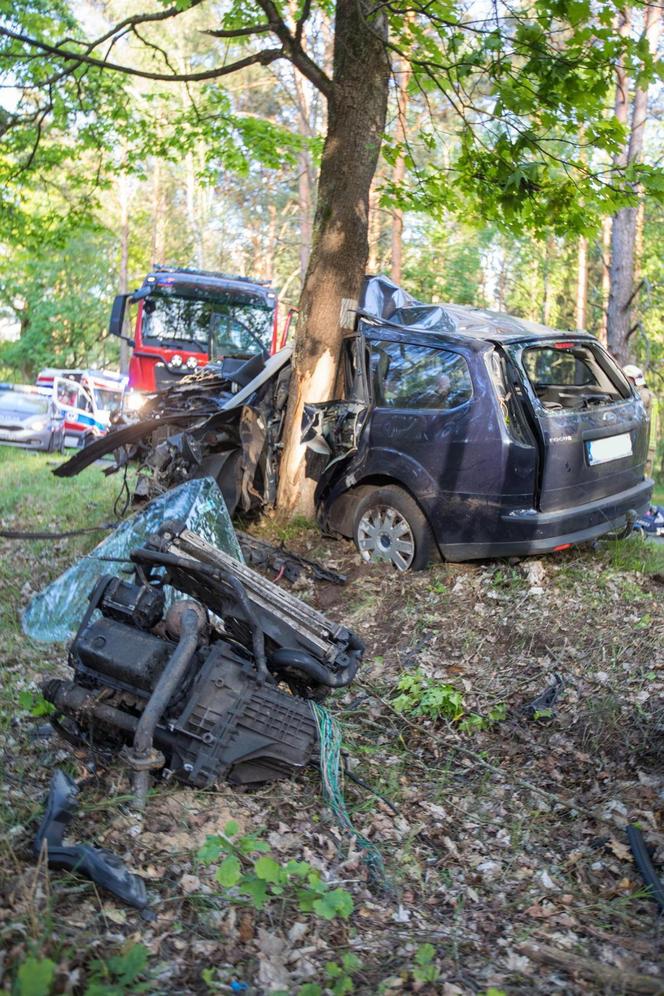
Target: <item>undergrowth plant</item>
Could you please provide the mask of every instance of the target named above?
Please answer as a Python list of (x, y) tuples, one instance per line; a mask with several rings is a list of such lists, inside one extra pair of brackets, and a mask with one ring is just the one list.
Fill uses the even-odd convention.
[(498, 703), (484, 716), (474, 712), (467, 712), (461, 691), (451, 684), (425, 675), (420, 668), (401, 676), (397, 684), (398, 695), (392, 701), (393, 708), (399, 713), (436, 720), (443, 719), (456, 723), (463, 732), (470, 732), (487, 728), (505, 719), (507, 708), (504, 703)]
[(272, 899), (291, 904), (300, 912), (329, 920), (348, 917), (354, 909), (351, 894), (342, 888), (332, 888), (308, 862), (291, 860), (282, 863), (271, 854), (269, 844), (257, 834), (240, 835), (238, 824), (230, 820), (225, 826), (223, 835), (209, 836), (198, 852), (198, 860), (204, 864), (211, 864), (222, 859), (216, 870), (216, 880), (225, 889), (228, 900), (247, 904), (261, 911)]
[[(97, 959), (91, 963), (88, 973), (85, 988), (80, 990), (84, 996), (137, 996), (153, 989), (153, 983), (149, 980), (148, 963), (149, 953), (147, 948), (139, 943), (133, 943), (118, 954), (105, 959)], [(57, 964), (50, 958), (29, 956), (18, 965), (11, 990), (0, 989), (0, 996), (51, 996), (56, 992), (62, 992), (60, 985), (56, 985)]]

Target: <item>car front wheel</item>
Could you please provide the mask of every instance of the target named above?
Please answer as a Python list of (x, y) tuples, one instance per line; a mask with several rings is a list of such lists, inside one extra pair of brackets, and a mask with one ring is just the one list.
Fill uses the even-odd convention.
[(420, 570), (426, 567), (433, 555), (435, 546), (429, 525), (426, 518), (415, 501), (403, 490), (393, 485), (369, 491), (358, 503), (354, 516), (353, 537), (362, 558), (368, 562), (389, 562), (399, 571)]

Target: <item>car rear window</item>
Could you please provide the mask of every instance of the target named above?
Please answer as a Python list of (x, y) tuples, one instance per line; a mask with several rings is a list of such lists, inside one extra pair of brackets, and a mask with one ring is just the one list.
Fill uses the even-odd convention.
[(48, 413), (48, 399), (41, 397), (16, 391), (0, 391), (0, 412), (8, 412), (15, 413), (27, 416), (29, 415), (44, 414)]
[(427, 409), (444, 410), (456, 408), (472, 398), (472, 384), (467, 363), (463, 356), (452, 351), (393, 341), (371, 342), (371, 375), (374, 401), (377, 406), (404, 409)]
[(610, 358), (600, 347), (593, 344), (570, 341), (530, 346), (524, 349), (521, 357), (522, 365), (537, 396), (544, 408), (549, 410), (580, 409), (617, 402), (630, 396), (629, 388)]

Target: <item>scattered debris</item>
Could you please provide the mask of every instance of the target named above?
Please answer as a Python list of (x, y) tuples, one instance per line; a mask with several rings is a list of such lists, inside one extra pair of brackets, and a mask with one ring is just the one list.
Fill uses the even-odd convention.
[(62, 844), (67, 829), (76, 814), (78, 790), (75, 780), (57, 768), (52, 777), (45, 813), (33, 843), (33, 852), (38, 859), (45, 850), (48, 866), (55, 869), (65, 869), (78, 872), (132, 907), (143, 911), (148, 902), (144, 881), (137, 875), (130, 873), (120, 858), (107, 850), (80, 843), (69, 845)]
[[(316, 723), (307, 698), (323, 698), (330, 688), (346, 686), (354, 678), (363, 648), (358, 638), (178, 523), (169, 523), (144, 547), (131, 553), (136, 579), (129, 581), (106, 575), (97, 582), (70, 652), (69, 662), (74, 671), (74, 681), (48, 680), (43, 693), (69, 721), (69, 733), (85, 744), (122, 750), (120, 755), (132, 772), (137, 805), (144, 806), (151, 771), (205, 788), (225, 779), (236, 784), (270, 781), (310, 762), (317, 740)], [(284, 681), (292, 695), (278, 688)]]
[(659, 907), (661, 912), (664, 912), (664, 885), (658, 876), (656, 872), (642, 834), (637, 826), (631, 824), (626, 827), (629, 844), (637, 867), (648, 888), (650, 894)]
[(634, 524), (634, 530), (646, 537), (664, 537), (664, 506), (651, 504), (645, 512), (637, 518)]
[(627, 972), (623, 969), (608, 965), (591, 958), (581, 956), (546, 945), (524, 942), (518, 945), (518, 950), (532, 961), (554, 967), (599, 982), (605, 987), (621, 992), (652, 994), (662, 994), (662, 979), (634, 972)]
[(103, 456), (114, 452), (115, 462), (106, 473), (113, 473), (134, 460), (141, 466), (134, 497), (140, 500), (150, 499), (192, 478), (212, 477), (220, 487), (231, 516), (239, 509), (246, 513), (274, 503), (276, 497), (278, 448), (289, 393), (291, 349), (287, 347), (271, 358), (253, 357), (228, 376), (212, 365), (197, 373), (184, 377), (175, 385), (152, 396), (143, 407), (140, 420), (131, 424), (118, 422), (105, 438), (82, 451), (54, 470), (55, 476), (68, 477), (74, 476)]
[(273, 570), (279, 578), (283, 577), (292, 583), (298, 581), (304, 573), (309, 574), (313, 579), (325, 581), (337, 585), (344, 585), (346, 581), (346, 576), (328, 568), (317, 562), (304, 557), (282, 547), (276, 547), (244, 532), (237, 530), (237, 536), (246, 562), (254, 566)]
[(522, 707), (522, 711), (531, 719), (552, 718), (555, 714), (556, 705), (565, 687), (566, 682), (560, 674), (555, 673), (553, 682), (544, 691)]

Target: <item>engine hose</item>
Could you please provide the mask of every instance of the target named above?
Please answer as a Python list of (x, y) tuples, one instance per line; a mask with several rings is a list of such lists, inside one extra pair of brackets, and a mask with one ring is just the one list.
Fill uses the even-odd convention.
[(650, 895), (664, 913), (664, 885), (657, 875), (641, 831), (635, 825), (628, 825), (626, 830), (630, 847), (637, 867), (644, 881), (648, 887)]
[(180, 622), (180, 636), (178, 644), (168, 661), (142, 713), (134, 735), (132, 750), (128, 758), (134, 767), (134, 776), (133, 780), (136, 806), (140, 809), (144, 808), (149, 782), (149, 768), (158, 765), (152, 764), (153, 756), (153, 742), (156, 725), (164, 712), (174, 692), (187, 669), (197, 649), (200, 631), (205, 624), (204, 615), (199, 610), (198, 603), (193, 603), (191, 608), (184, 609)]
[(303, 675), (309, 678), (316, 684), (333, 688), (346, 687), (355, 677), (358, 665), (358, 658), (353, 658), (349, 664), (334, 674), (311, 655), (301, 650), (282, 648), (272, 654), (268, 663), (268, 670), (286, 675), (290, 672), (294, 672), (294, 676), (300, 677)]

